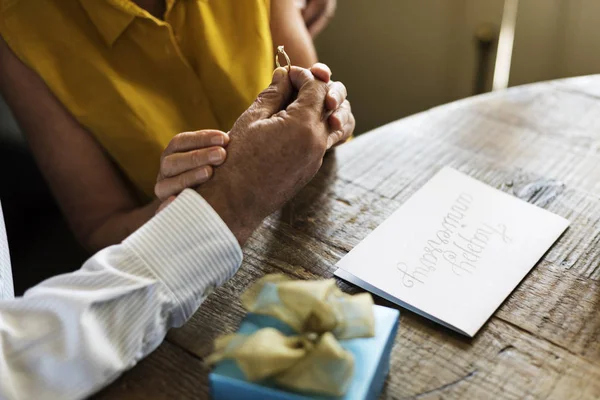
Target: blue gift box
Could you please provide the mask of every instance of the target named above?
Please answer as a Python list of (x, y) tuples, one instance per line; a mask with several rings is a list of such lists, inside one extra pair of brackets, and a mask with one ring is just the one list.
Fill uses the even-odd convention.
[[(345, 395), (337, 397), (313, 395), (291, 391), (278, 387), (270, 381), (252, 382), (247, 381), (243, 373), (232, 360), (226, 360), (217, 364), (209, 376), (212, 399), (217, 400), (264, 400), (268, 399), (283, 400), (317, 399), (322, 400), (374, 400), (379, 396), (389, 370), (390, 353), (398, 329), (399, 312), (395, 309), (379, 306), (374, 306), (375, 326), (375, 336), (371, 338), (358, 338), (340, 341), (341, 346), (353, 354), (355, 363), (352, 381)], [(244, 334), (250, 334), (264, 327), (272, 327), (277, 329), (288, 336), (296, 334), (289, 326), (275, 318), (253, 314), (249, 314), (243, 321), (238, 332)]]

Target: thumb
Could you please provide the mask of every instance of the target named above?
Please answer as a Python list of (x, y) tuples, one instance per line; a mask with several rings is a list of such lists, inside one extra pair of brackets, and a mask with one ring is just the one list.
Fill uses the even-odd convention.
[(254, 120), (266, 119), (286, 108), (292, 97), (293, 93), (293, 89), (286, 68), (280, 67), (274, 70), (272, 81), (270, 85), (258, 95), (257, 99), (252, 104), (247, 111), (248, 116)]

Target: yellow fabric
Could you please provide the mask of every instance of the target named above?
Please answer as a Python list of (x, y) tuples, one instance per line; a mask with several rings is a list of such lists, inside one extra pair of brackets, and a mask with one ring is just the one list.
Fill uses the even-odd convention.
[(39, 74), (56, 96), (84, 127), (90, 131), (136, 186), (151, 196), (158, 171), (160, 154), (174, 135), (183, 131), (213, 128), (227, 131), (263, 88), (269, 84), (273, 66), (273, 53), (269, 25), (269, 0), (168, 0), (164, 21), (155, 18), (129, 0), (0, 0), (0, 34), (19, 58)]

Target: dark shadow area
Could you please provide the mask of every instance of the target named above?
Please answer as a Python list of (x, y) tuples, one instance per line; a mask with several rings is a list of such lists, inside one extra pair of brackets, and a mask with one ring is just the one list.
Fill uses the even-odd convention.
[(86, 258), (86, 253), (76, 242), (58, 208), (29, 150), (25, 140), (19, 131), (5, 103), (0, 98), (0, 184), (0, 199), (4, 215), (12, 265), (15, 295), (20, 295), (28, 288), (52, 276), (77, 269)]

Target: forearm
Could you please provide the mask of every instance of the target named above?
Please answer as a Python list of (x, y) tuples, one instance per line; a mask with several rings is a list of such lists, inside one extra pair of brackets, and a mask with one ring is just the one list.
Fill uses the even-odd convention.
[(277, 46), (284, 45), (286, 53), (289, 55), (293, 65), (308, 68), (318, 61), (316, 51), (311, 37), (306, 27), (300, 11), (295, 4), (294, 0), (276, 0), (271, 2), (271, 22), (270, 26), (274, 49), (274, 55)]
[(220, 218), (197, 194), (186, 190), (169, 206), (120, 245), (110, 247), (90, 258), (79, 271), (52, 278), (27, 291), (23, 298), (0, 302), (0, 398), (18, 399), (58, 398), (62, 399), (83, 398), (103, 387), (152, 351), (160, 344), (169, 328), (182, 325), (196, 310), (213, 288), (225, 282), (240, 266), (242, 254), (236, 240)]
[(96, 252), (106, 247), (119, 243), (134, 232), (154, 216), (160, 204), (160, 200), (156, 199), (145, 206), (124, 211), (117, 211), (110, 215), (102, 222), (85, 233), (81, 232), (79, 238), (82, 245), (91, 252)]
[(214, 174), (220, 177), (220, 183), (215, 178), (201, 186), (198, 191), (207, 202), (218, 214), (228, 227), (235, 237), (240, 245), (243, 246), (249, 237), (262, 221), (265, 215), (262, 211), (258, 209), (261, 205), (252, 204), (254, 199), (250, 198), (245, 198), (241, 199), (236, 194), (235, 188), (240, 185), (237, 175), (227, 174), (227, 171), (221, 171), (217, 170)]

